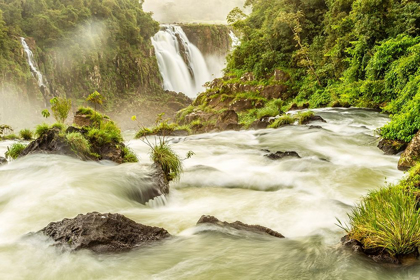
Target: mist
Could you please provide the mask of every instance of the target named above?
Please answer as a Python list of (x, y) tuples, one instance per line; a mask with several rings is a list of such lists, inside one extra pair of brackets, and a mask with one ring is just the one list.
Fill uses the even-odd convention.
[(242, 8), (244, 4), (245, 0), (145, 0), (143, 7), (145, 11), (153, 12), (153, 18), (161, 23), (190, 23), (195, 22), (200, 23), (204, 22), (226, 24), (226, 18), (228, 14), (233, 8), (238, 7)]

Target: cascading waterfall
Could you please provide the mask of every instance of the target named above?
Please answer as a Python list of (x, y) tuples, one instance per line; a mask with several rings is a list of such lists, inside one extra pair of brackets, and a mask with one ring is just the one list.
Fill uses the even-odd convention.
[(233, 31), (230, 31), (229, 34), (230, 37), (232, 42), (232, 49), (233, 49), (240, 45), (241, 43), (239, 38), (235, 35)]
[(32, 74), (37, 80), (38, 85), (41, 91), (46, 102), (47, 104), (48, 102), (48, 97), (49, 93), (48, 90), (47, 83), (48, 82), (44, 83), (44, 78), (42, 74), (38, 69), (36, 62), (35, 62), (33, 53), (27, 44), (25, 40), (25, 38), (21, 37), (20, 40), (27, 57), (27, 60), (30, 67), (30, 70)]
[(196, 94), (204, 90), (203, 84), (213, 79), (208, 69), (207, 65), (203, 56), (199, 49), (191, 43), (180, 26), (172, 25), (162, 25), (160, 30), (152, 39), (152, 43), (155, 49), (157, 59), (160, 71), (164, 81), (163, 89), (172, 91), (181, 92), (191, 97), (195, 97)]

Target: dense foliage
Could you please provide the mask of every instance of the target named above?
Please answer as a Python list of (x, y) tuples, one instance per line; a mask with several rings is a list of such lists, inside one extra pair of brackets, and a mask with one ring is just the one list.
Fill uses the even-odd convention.
[(90, 1), (44, 0), (0, 0), (0, 70), (3, 90), (14, 88), (21, 92), (39, 92), (30, 71), (20, 43), (20, 37), (25, 37), (26, 41), (33, 52), (40, 71), (48, 78), (47, 90), (54, 96), (60, 95), (78, 99), (82, 99), (95, 90), (99, 91), (112, 103), (116, 97), (123, 97), (126, 93), (150, 92), (161, 87), (156, 60), (151, 54), (152, 45), (149, 38), (159, 30), (159, 24), (152, 19), (150, 14), (142, 10), (142, 1), (132, 0), (94, 0)]
[(419, 117), (420, 110), (418, 85), (420, 80), (419, 64), (420, 58), (420, 2), (412, 0), (320, 0), (306, 1), (274, 0), (270, 1), (258, 0), (248, 0), (245, 5), (252, 6), (252, 12), (248, 17), (238, 9), (233, 10), (227, 18), (242, 36), (242, 44), (233, 52), (228, 61), (227, 72), (240, 76), (247, 72), (253, 72), (258, 80), (263, 81), (270, 77), (275, 69), (280, 69), (290, 74), (295, 95), (293, 102), (308, 102), (311, 107), (317, 107), (338, 104), (379, 108), (392, 114), (392, 122), (381, 129), (382, 136), (388, 139), (396, 139), (408, 142), (420, 127)]

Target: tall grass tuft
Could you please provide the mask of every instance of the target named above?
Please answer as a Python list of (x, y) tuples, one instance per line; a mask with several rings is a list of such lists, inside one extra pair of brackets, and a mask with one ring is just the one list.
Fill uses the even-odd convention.
[(348, 234), (350, 238), (361, 242), (365, 249), (381, 249), (385, 250), (393, 256), (398, 255), (409, 254), (415, 251), (420, 245), (420, 211), (417, 204), (416, 197), (411, 190), (412, 189), (399, 186), (391, 186), (380, 190), (372, 192), (357, 205), (349, 216), (350, 220), (348, 225), (343, 226), (339, 220), (341, 226)]
[(91, 154), (90, 144), (89, 144), (88, 140), (84, 138), (84, 137), (81, 133), (77, 132), (73, 132), (66, 135), (67, 140), (71, 147), (74, 152), (79, 155), (89, 157)]
[(160, 164), (168, 181), (175, 180), (179, 179), (183, 169), (181, 160), (179, 157), (171, 148), (166, 142), (160, 141), (159, 143), (151, 147), (152, 148), (151, 155), (151, 160), (156, 163)]
[(27, 129), (22, 129), (19, 133), (20, 137), (24, 140), (31, 140), (33, 137), (33, 132), (31, 130)]
[(22, 152), (22, 151), (28, 146), (21, 143), (15, 143), (8, 147), (7, 146), (7, 151), (5, 154), (6, 157), (9, 157), (13, 159), (17, 159)]
[(283, 126), (292, 124), (295, 122), (295, 118), (292, 118), (294, 117), (287, 114), (285, 114), (276, 119), (273, 123), (268, 126), (270, 128), (277, 128)]

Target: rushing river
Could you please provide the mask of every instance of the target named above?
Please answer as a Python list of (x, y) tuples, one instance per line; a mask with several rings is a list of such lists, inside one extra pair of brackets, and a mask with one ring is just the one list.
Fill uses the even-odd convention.
[[(196, 154), (184, 162), (184, 171), (181, 181), (171, 184), (171, 193), (165, 205), (155, 203), (146, 207), (130, 199), (129, 192), (142, 185), (142, 178), (148, 170), (148, 147), (140, 140), (132, 140), (127, 143), (139, 156), (143, 164), (125, 164), (118, 166), (79, 161), (68, 157), (49, 155), (34, 155), (20, 159), (0, 168), (0, 279), (222, 279), (419, 279), (420, 266), (394, 268), (380, 265), (340, 247), (340, 238), (345, 234), (336, 224), (336, 217), (346, 222), (346, 213), (370, 190), (377, 189), (387, 182), (395, 182), (404, 175), (396, 169), (398, 156), (385, 156), (376, 146), (374, 130), (388, 121), (387, 117), (376, 112), (357, 109), (325, 109), (317, 111), (328, 123), (312, 123), (323, 127), (311, 129), (307, 126), (295, 126), (264, 130), (215, 133), (172, 139), (174, 150), (182, 156), (191, 150)], [(167, 229), (174, 237), (166, 241), (126, 253), (111, 255), (97, 255), (84, 250), (74, 253), (63, 252), (50, 246), (50, 242), (44, 237), (25, 238), (25, 234), (40, 230), (50, 222), (74, 217), (78, 214), (92, 211), (120, 213), (138, 222)], [(237, 232), (228, 232), (208, 226), (194, 226), (203, 213), (231, 222), (238, 220), (250, 224), (260, 224), (286, 235), (285, 239), (258, 236)], [(272, 151), (297, 151), (302, 158), (290, 158), (274, 161), (264, 157), (265, 149)], [(0, 142), (1, 155), (12, 142)]]

